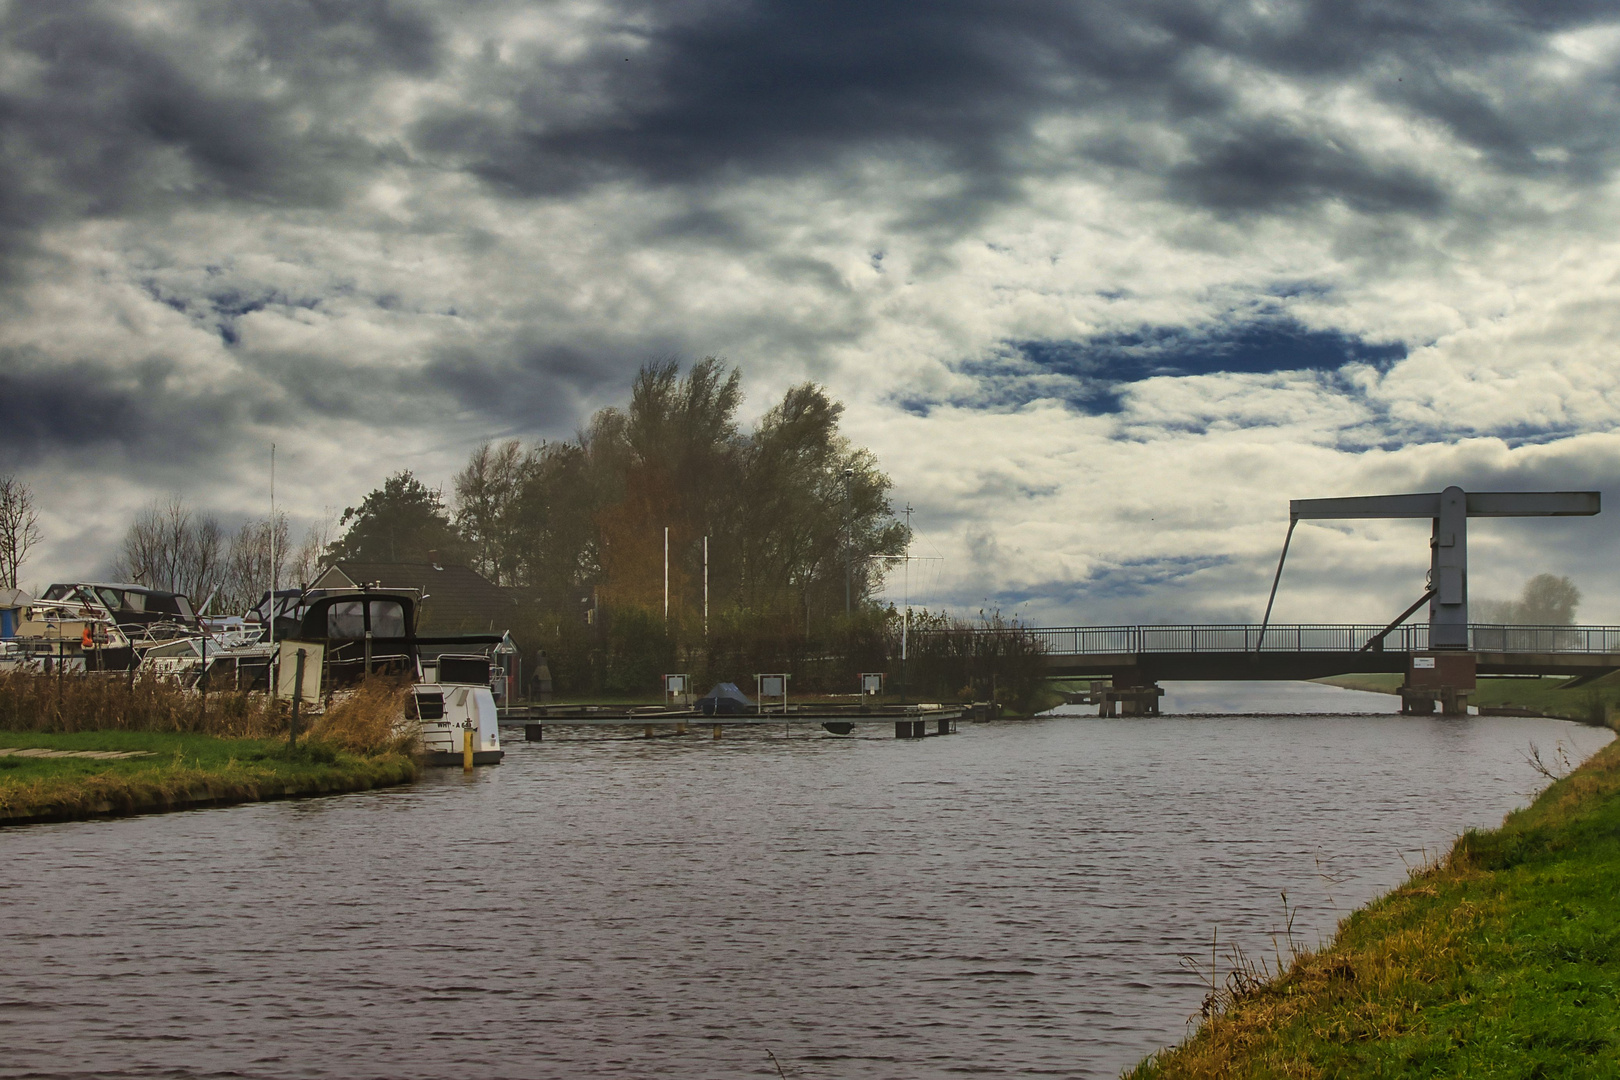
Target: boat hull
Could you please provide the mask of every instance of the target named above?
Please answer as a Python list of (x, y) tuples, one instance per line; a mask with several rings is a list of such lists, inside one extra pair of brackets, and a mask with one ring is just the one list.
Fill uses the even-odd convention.
[[(463, 752), (427, 751), (423, 755), (423, 763), (430, 767), (459, 767), (464, 765)], [(504, 750), (480, 750), (473, 753), (473, 765), (481, 766), (498, 764), (504, 756)]]

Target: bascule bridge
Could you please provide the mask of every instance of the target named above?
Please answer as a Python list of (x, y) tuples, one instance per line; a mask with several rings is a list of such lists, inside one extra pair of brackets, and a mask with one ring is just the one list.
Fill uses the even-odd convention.
[[(1045, 661), (1053, 677), (1106, 677), (1112, 684), (1099, 692), (1105, 715), (1118, 707), (1127, 714), (1157, 713), (1162, 680), (1303, 680), (1343, 674), (1379, 672), (1403, 674), (1403, 712), (1463, 714), (1478, 675), (1565, 675), (1577, 684), (1620, 669), (1620, 626), (1506, 626), (1471, 624), (1468, 615), (1467, 531), (1470, 518), (1593, 516), (1601, 511), (1598, 492), (1466, 492), (1455, 486), (1433, 493), (1292, 500), (1288, 531), (1261, 624), (1087, 626), (1034, 630), (1046, 647)], [(1431, 561), (1425, 589), (1415, 602), (1387, 625), (1311, 624), (1271, 625), (1270, 616), (1294, 531), (1301, 520), (1430, 518)], [(1427, 603), (1429, 619), (1425, 625), (1406, 622)]]

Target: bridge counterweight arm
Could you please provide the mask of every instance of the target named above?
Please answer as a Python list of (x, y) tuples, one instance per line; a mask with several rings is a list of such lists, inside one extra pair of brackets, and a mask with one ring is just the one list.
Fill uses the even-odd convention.
[[(1297, 521), (1315, 519), (1430, 519), (1433, 523), (1431, 539), (1431, 563), (1426, 596), (1430, 604), (1430, 648), (1463, 650), (1469, 647), (1467, 568), (1467, 534), (1469, 517), (1528, 517), (1591, 516), (1600, 513), (1600, 493), (1591, 491), (1529, 492), (1466, 492), (1454, 485), (1441, 492), (1291, 500), (1289, 539)], [(1281, 558), (1260, 632), (1263, 639), (1282, 570)], [(1286, 538), (1282, 557), (1286, 557), (1288, 542)]]
[[(1438, 518), (1443, 493), (1431, 493), (1291, 500), (1290, 513), (1292, 519), (1411, 518)], [(1465, 495), (1467, 517), (1489, 517), (1592, 516), (1600, 513), (1600, 493), (1593, 491), (1563, 492), (1472, 492)]]

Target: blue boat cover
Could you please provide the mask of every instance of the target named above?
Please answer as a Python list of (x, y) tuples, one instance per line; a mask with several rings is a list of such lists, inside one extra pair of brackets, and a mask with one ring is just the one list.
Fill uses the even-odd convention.
[(738, 688), (734, 683), (722, 682), (716, 684), (712, 690), (697, 702), (697, 709), (705, 716), (743, 714), (753, 710), (753, 704)]

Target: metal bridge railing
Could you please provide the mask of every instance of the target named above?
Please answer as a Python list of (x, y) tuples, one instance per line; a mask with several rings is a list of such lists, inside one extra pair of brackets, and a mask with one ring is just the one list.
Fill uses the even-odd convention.
[[(1385, 628), (1378, 625), (1328, 624), (1272, 625), (1265, 628), (1262, 641), (1260, 624), (1188, 624), (1097, 626), (1029, 629), (1030, 635), (1043, 643), (1047, 654), (1066, 655), (1161, 652), (1251, 652), (1257, 649), (1268, 652), (1358, 651)], [(1486, 652), (1620, 653), (1620, 626), (1508, 626), (1476, 624), (1469, 626), (1471, 650)], [(1417, 624), (1394, 629), (1383, 638), (1382, 650), (1395, 652), (1422, 651), (1428, 647), (1428, 625)]]

